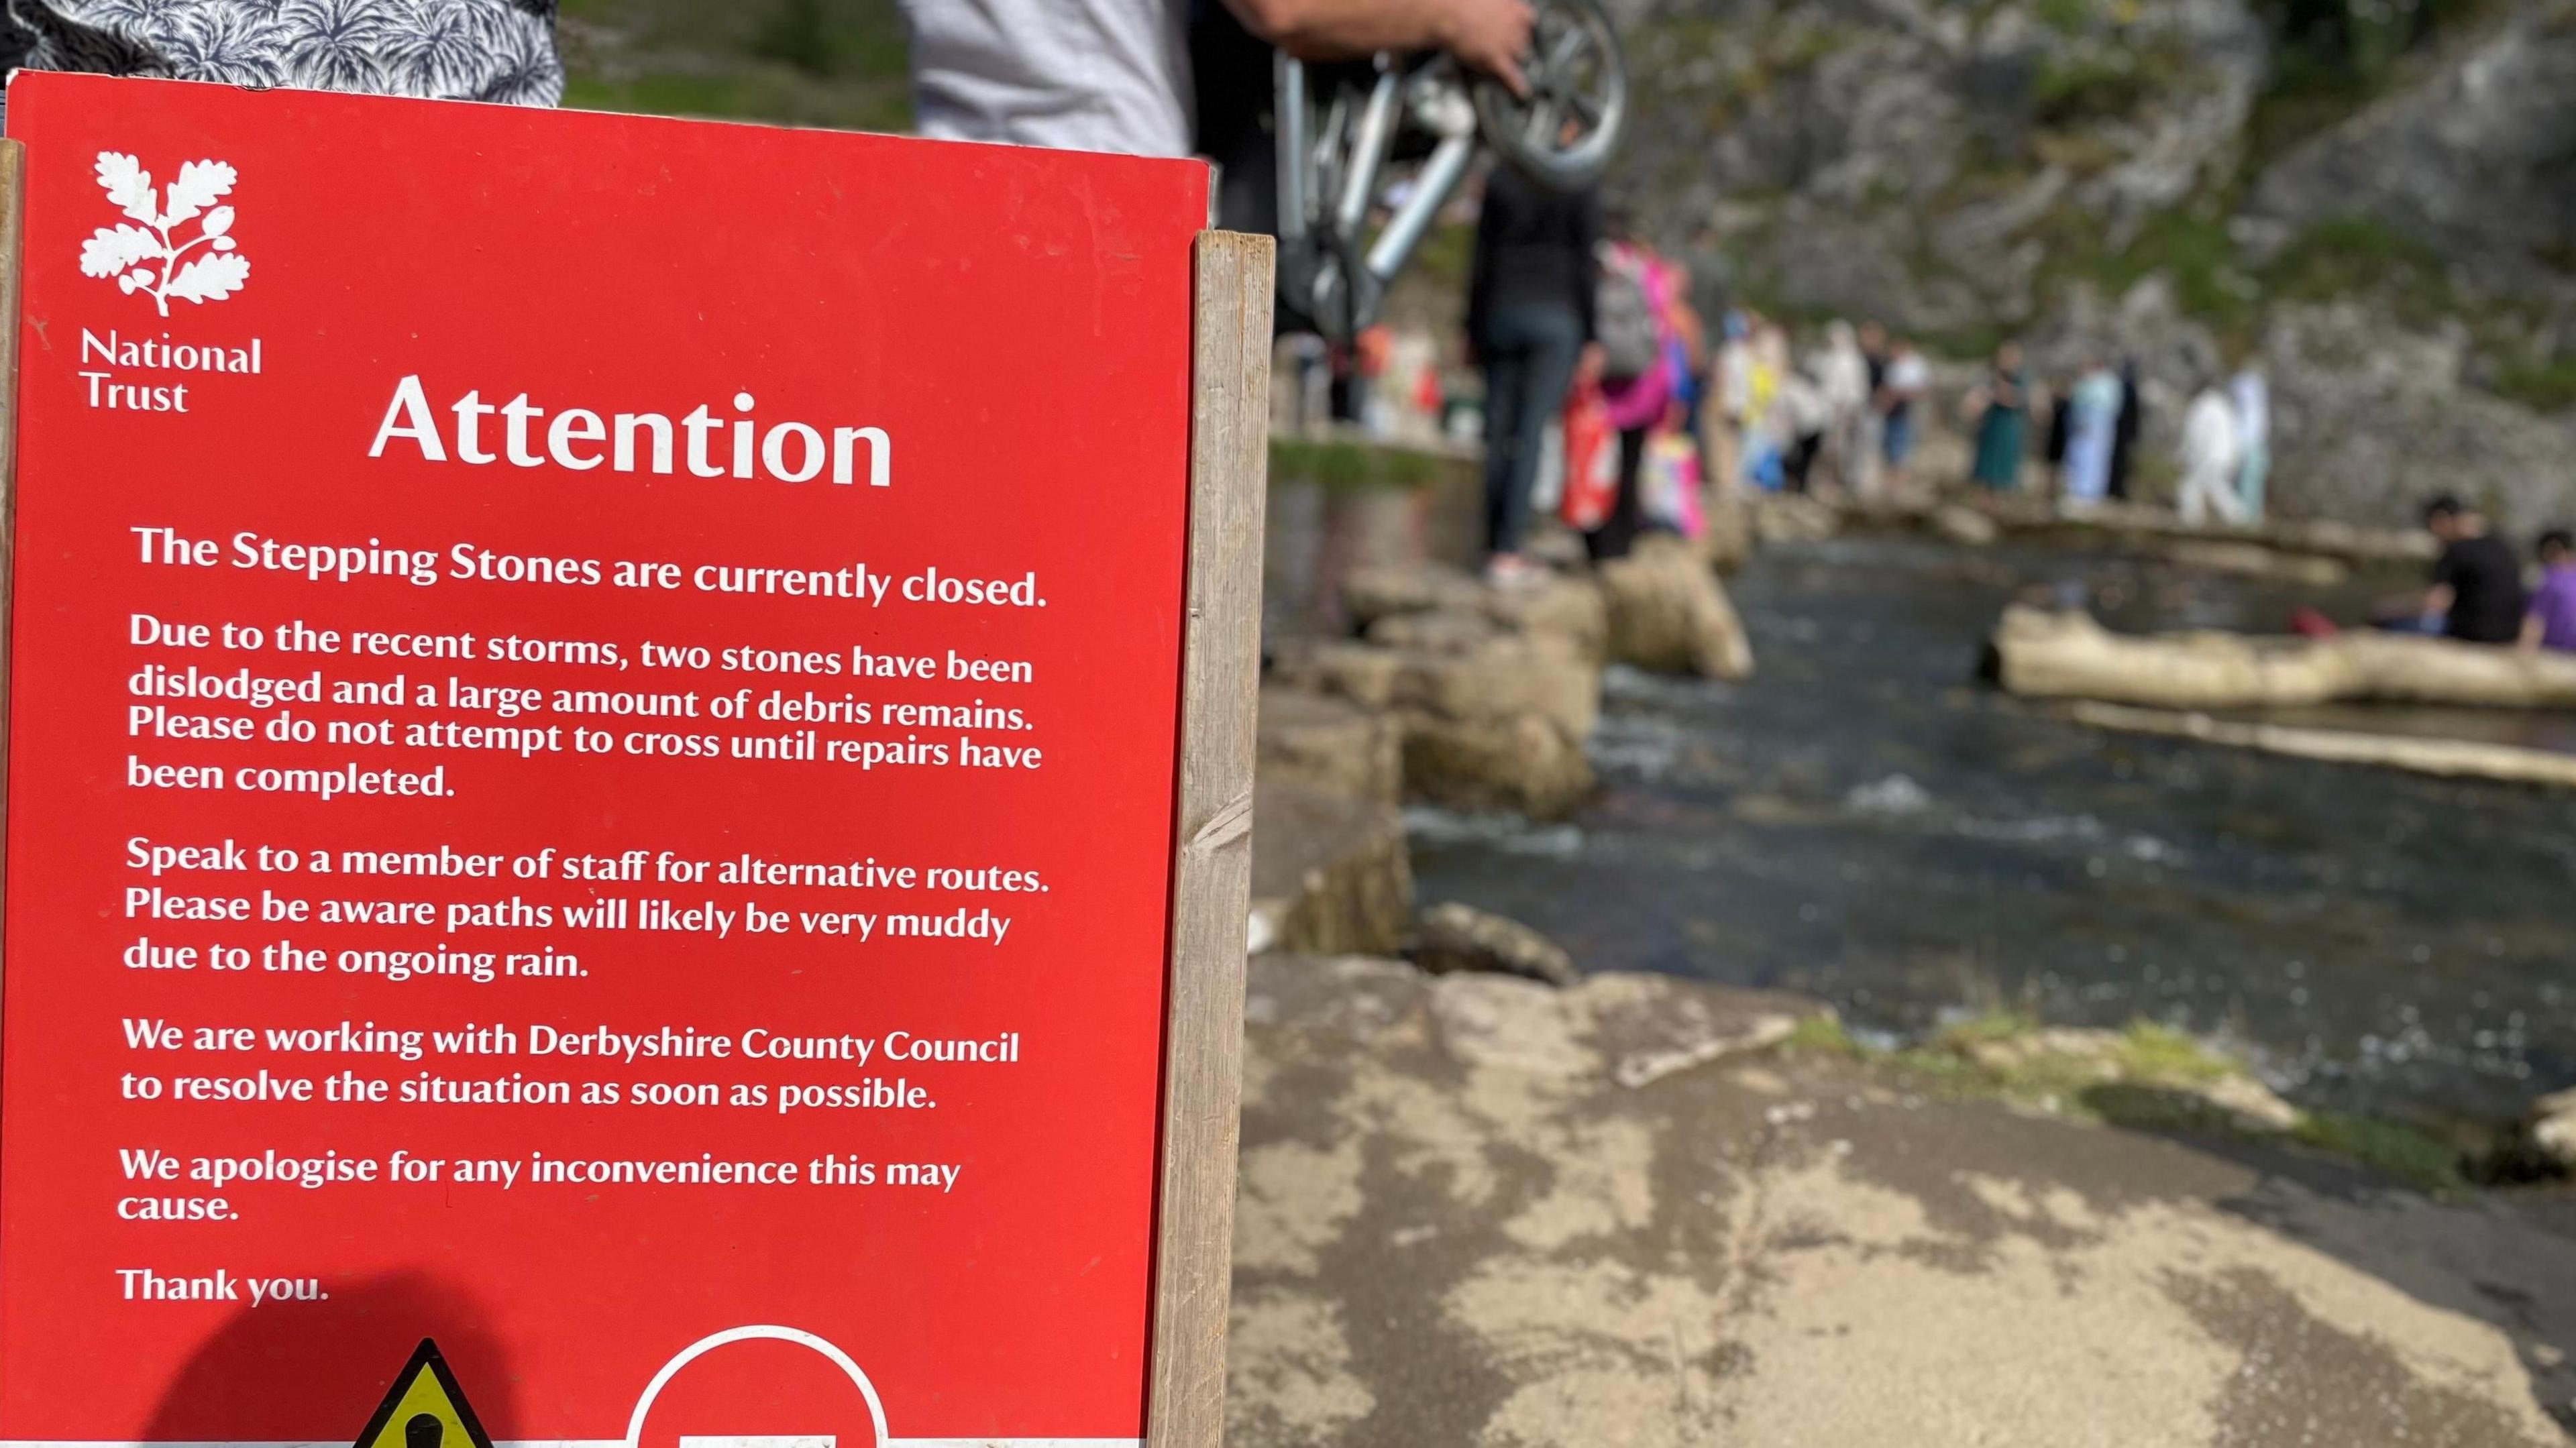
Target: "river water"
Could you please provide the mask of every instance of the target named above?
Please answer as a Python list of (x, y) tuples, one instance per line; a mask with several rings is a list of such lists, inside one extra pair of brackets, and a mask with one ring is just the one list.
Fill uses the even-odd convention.
[[(2283, 588), (2116, 559), (1864, 537), (1769, 548), (1730, 587), (1760, 660), (1757, 678), (1737, 686), (1612, 670), (1592, 752), (1604, 787), (1572, 822), (1550, 826), (1416, 810), (1409, 816), (1423, 901), (1458, 899), (1523, 919), (1565, 943), (1590, 969), (1645, 969), (1821, 996), (1862, 1033), (1916, 1034), (1966, 1010), (2009, 1006), (2057, 1023), (2115, 1026), (2144, 1017), (2219, 1039), (2248, 1054), (2273, 1083), (2307, 1104), (2428, 1120), (2510, 1117), (2535, 1093), (2576, 1082), (2576, 800), (2524, 787), (2447, 781), (2085, 729), (1977, 685), (1981, 640), (2016, 593), (2082, 598), (2116, 628), (2211, 626), (2279, 631), (2294, 600)], [(2567, 720), (2517, 719), (2482, 730), (2576, 749)], [(2314, 600), (2351, 615), (2358, 590)]]

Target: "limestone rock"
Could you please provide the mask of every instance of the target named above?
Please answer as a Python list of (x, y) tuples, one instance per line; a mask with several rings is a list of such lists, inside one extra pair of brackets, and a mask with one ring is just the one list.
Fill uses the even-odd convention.
[(2526, 1132), (2531, 1145), (2551, 1165), (2561, 1171), (2576, 1171), (2576, 1089), (2568, 1089), (2542, 1097), (2532, 1103), (2526, 1117)]
[(1657, 1081), (1731, 1057), (1768, 1049), (1791, 1037), (1803, 1020), (1830, 1013), (1828, 1008), (1809, 998), (1784, 992), (1735, 988), (1717, 990), (1666, 975), (1619, 972), (1594, 976), (1570, 996), (1570, 1005), (1581, 1014), (1583, 1034), (1608, 1061), (1611, 1078), (1624, 1088), (1641, 1089)]
[(1393, 621), (1418, 615), (1479, 616), (1501, 631), (1557, 639), (1581, 657), (1600, 658), (1607, 632), (1605, 607), (1596, 589), (1577, 579), (1558, 576), (1524, 587), (1496, 588), (1462, 571), (1435, 564), (1385, 565), (1357, 570), (1343, 586), (1343, 609), (1360, 633), (1380, 640)]
[(1282, 951), (1257, 956), (1249, 963), (1245, 1015), (1247, 1026), (1259, 1027), (1290, 1023), (1367, 1043), (1395, 1025), (1415, 1009), (1429, 987), (1428, 977), (1403, 960), (1371, 956), (1314, 956)]
[(1402, 781), (1407, 798), (1464, 809), (1507, 810), (1547, 818), (1567, 813), (1588, 793), (1594, 780), (1582, 749), (1596, 722), (1599, 704), (1598, 640), (1604, 631), (1598, 591), (1582, 584), (1508, 594), (1432, 570), (1380, 574), (1360, 592), (1368, 639), (1289, 650), (1276, 663), (1273, 676), (1281, 685), (1334, 696), (1393, 716), (1402, 733)]
[(1418, 921), (1407, 955), (1417, 966), (1435, 976), (1459, 972), (1486, 972), (1520, 977), (1555, 986), (1575, 985), (1582, 977), (1567, 951), (1538, 931), (1509, 918), (1448, 901), (1424, 912)]
[(1302, 785), (1264, 780), (1256, 784), (1253, 831), (1251, 948), (1321, 953), (1392, 953), (1413, 915), (1412, 880), (1401, 816), (1391, 805), (1321, 791)]
[(1755, 497), (1750, 507), (1754, 534), (1764, 544), (1817, 541), (1832, 537), (1840, 528), (1840, 515), (1832, 505), (1812, 496), (1789, 494), (1763, 494)]
[(1356, 569), (1342, 582), (1341, 593), (1344, 609), (1354, 628), (1363, 631), (1382, 617), (1444, 609), (1478, 609), (1481, 590), (1476, 580), (1464, 571), (1433, 564), (1386, 564)]
[(2474, 44), (2455, 47), (2436, 71), (2404, 94), (2361, 111), (2284, 155), (2263, 174), (2254, 191), (2254, 211), (2289, 228), (2358, 216), (2368, 216), (2490, 279), (2523, 280), (2576, 226), (2576, 200), (2568, 195), (2566, 159), (2576, 142), (2576, 9), (2561, 0), (2518, 5)]
[(1960, 546), (1982, 547), (1994, 544), (2001, 536), (2001, 527), (1990, 515), (1959, 504), (1944, 504), (1930, 510), (1925, 517), (1925, 525), (1938, 537)]
[(1714, 490), (1704, 505), (1705, 524), (1701, 537), (1695, 541), (1698, 554), (1705, 564), (1721, 573), (1730, 574), (1740, 570), (1750, 559), (1756, 544), (1755, 524), (1751, 508), (1729, 490)]
[(1402, 781), (1400, 723), (1389, 716), (1334, 697), (1275, 685), (1264, 687), (1260, 694), (1257, 775), (1262, 781), (1296, 784), (1327, 793), (1392, 805), (1399, 801)]
[(1600, 573), (1609, 605), (1611, 657), (1651, 671), (1735, 680), (1751, 676), (1753, 655), (1741, 624), (1710, 571), (1678, 539), (1643, 539), (1632, 556), (1605, 564)]
[(2323, 639), (2253, 637), (2206, 631), (2142, 637), (2112, 635), (2087, 615), (2018, 607), (2008, 608), (1991, 641), (1989, 668), (2005, 690), (2026, 696), (2086, 699), (2178, 709), (2298, 706), (2340, 702), (2405, 702), (2505, 708), (2576, 708), (2576, 658), (2420, 637), (2354, 631)]
[(1537, 715), (1525, 714), (1499, 720), (1459, 721), (1426, 716), (1407, 718), (1403, 769), (1409, 798), (1471, 812), (1502, 811), (1522, 814), (1534, 819), (1555, 819), (1570, 813), (1591, 791), (1596, 780), (1581, 745)]

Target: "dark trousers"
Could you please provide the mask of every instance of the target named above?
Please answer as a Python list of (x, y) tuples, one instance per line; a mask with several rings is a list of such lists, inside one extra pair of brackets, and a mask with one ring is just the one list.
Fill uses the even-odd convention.
[(1640, 501), (1642, 464), (1650, 429), (1642, 427), (1620, 432), (1617, 487), (1611, 510), (1598, 527), (1584, 535), (1587, 554), (1595, 564), (1629, 556), (1640, 530)]
[(1570, 307), (1545, 305), (1505, 305), (1487, 317), (1477, 347), (1486, 382), (1484, 480), (1489, 552), (1518, 553), (1527, 524), (1548, 421), (1558, 415), (1582, 345), (1581, 320)]
[(1813, 464), (1821, 449), (1822, 433), (1815, 433), (1799, 437), (1785, 453), (1782, 461), (1784, 490), (1795, 495), (1809, 492), (1809, 478)]

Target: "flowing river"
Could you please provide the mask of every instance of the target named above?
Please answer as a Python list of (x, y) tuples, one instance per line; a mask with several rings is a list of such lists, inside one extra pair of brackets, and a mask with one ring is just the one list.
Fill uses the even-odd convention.
[[(1914, 1034), (1966, 1010), (2010, 1006), (2054, 1023), (2114, 1026), (2150, 1018), (2234, 1045), (2292, 1097), (2313, 1105), (2430, 1120), (2513, 1116), (2532, 1095), (2575, 1082), (2576, 800), (2554, 792), (2297, 761), (2201, 744), (2095, 732), (1976, 684), (1979, 647), (2007, 600), (2033, 590), (2087, 601), (2115, 628), (2281, 628), (2294, 601), (2351, 616), (2362, 590), (2295, 590), (2118, 559), (1866, 537), (1770, 548), (1729, 585), (1760, 660), (1757, 678), (1737, 686), (1612, 671), (1592, 752), (1604, 787), (1572, 822), (1546, 826), (1417, 810), (1410, 815), (1422, 900), (1460, 899), (1537, 925), (1595, 970), (1640, 969), (1803, 991), (1834, 1003), (1858, 1033)], [(2566, 719), (2449, 719), (2375, 715), (2381, 726), (2460, 729), (2551, 747), (2576, 748)]]

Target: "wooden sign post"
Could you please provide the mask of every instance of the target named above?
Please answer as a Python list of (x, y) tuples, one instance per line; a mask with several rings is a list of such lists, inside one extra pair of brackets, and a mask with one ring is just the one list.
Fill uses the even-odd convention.
[(1203, 231), (1208, 175), (1196, 164), (647, 119), (27, 73), (12, 83), (0, 168), (0, 349), (10, 481), (5, 960), (0, 979), (0, 1443), (498, 1442), (643, 1447), (1216, 1443), (1220, 1440), (1249, 853), (1272, 257), (1267, 239)]

